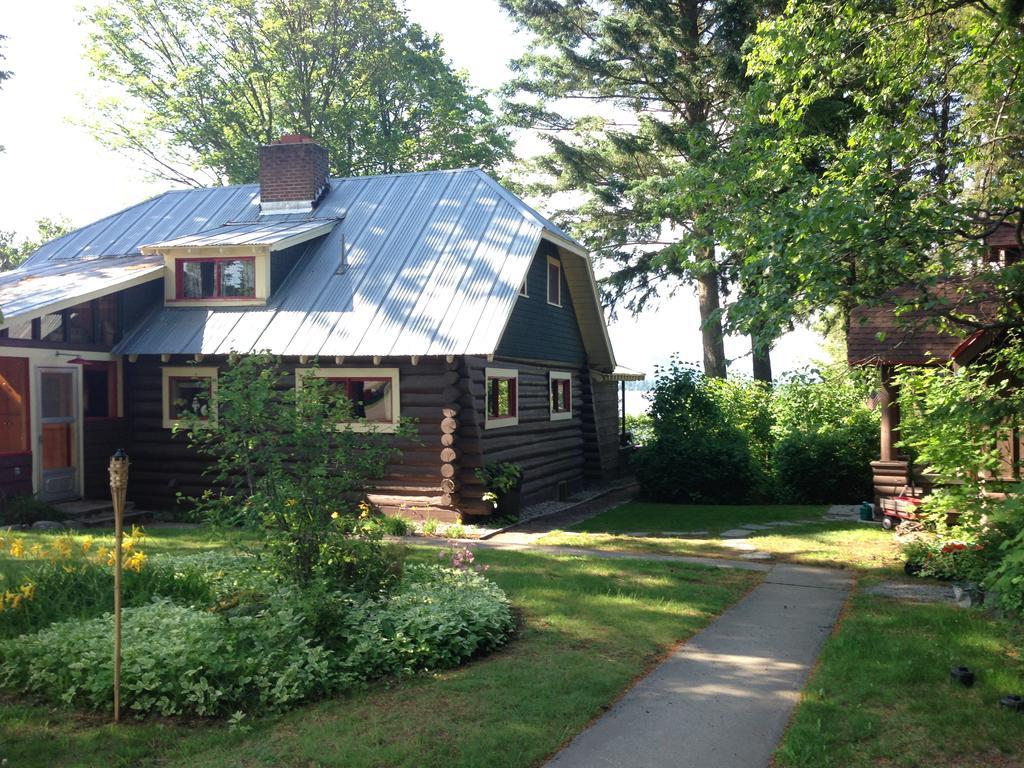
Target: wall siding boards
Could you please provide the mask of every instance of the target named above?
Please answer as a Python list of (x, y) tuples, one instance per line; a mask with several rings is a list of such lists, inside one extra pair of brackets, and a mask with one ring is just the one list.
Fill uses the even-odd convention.
[(586, 359), (586, 354), (565, 276), (561, 274), (561, 307), (550, 305), (547, 300), (547, 269), (549, 256), (560, 261), (558, 249), (547, 241), (542, 241), (530, 267), (527, 280), (529, 297), (518, 298), (496, 352), (498, 356), (562, 362), (582, 366)]

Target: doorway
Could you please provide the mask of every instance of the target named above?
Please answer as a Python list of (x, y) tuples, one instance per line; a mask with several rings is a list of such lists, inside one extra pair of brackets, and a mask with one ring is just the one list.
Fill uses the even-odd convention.
[(46, 501), (59, 501), (78, 497), (78, 435), (79, 431), (77, 399), (78, 385), (76, 368), (39, 368), (41, 473), (40, 498)]

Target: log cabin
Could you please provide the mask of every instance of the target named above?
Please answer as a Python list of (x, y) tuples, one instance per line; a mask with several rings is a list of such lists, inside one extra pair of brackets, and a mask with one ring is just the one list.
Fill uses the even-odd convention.
[(416, 419), (419, 440), (406, 443), (370, 496), (383, 510), (451, 521), (490, 514), (474, 470), (491, 462), (513, 462), (521, 466), (523, 504), (558, 498), (617, 472), (620, 455), (616, 382), (641, 377), (616, 366), (587, 249), (477, 168), (350, 178), (329, 178), (327, 151), (306, 136), (287, 136), (261, 149), (259, 184), (172, 190), (43, 244), (20, 268), (0, 275), (0, 494), (34, 493), (48, 501), (107, 496), (107, 458), (117, 446), (128, 449), (132, 462), (129, 496), (142, 509), (172, 508), (179, 493), (193, 497), (207, 487), (206, 465), (172, 429), (183, 409), (197, 407), (199, 392), (213, 392), (229, 355), (266, 351), (280, 356), (294, 384), (308, 368), (346, 388), (361, 418), (385, 433), (403, 416)]
[[(876, 399), (880, 414), (879, 458), (871, 463), (876, 514), (881, 500), (908, 493), (919, 496), (930, 492), (936, 481), (899, 449), (900, 429), (900, 409), (896, 373), (900, 366), (968, 366), (1001, 338), (1000, 332), (984, 327), (973, 330), (967, 326), (958, 331), (955, 325), (941, 322), (940, 314), (951, 310), (976, 318), (982, 326), (995, 324), (997, 306), (985, 299), (966, 305), (967, 296), (984, 295), (984, 291), (965, 291), (962, 281), (950, 279), (928, 288), (905, 286), (892, 290), (875, 305), (857, 307), (850, 314), (847, 336), (847, 355), (850, 366), (873, 366), (879, 369), (880, 385)], [(1022, 249), (1015, 226), (1000, 225), (985, 240), (984, 269), (998, 269), (1021, 261)], [(1021, 456), (1024, 449), (1024, 436), (1015, 428), (1000, 445), (1006, 467), (1005, 480), (1019, 479)]]

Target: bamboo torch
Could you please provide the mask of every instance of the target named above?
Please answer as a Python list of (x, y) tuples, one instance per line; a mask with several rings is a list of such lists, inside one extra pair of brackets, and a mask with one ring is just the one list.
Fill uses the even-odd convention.
[(123, 520), (128, 480), (129, 463), (127, 453), (119, 447), (111, 458), (109, 465), (110, 486), (115, 518), (115, 532), (114, 599), (114, 723), (119, 722), (120, 718), (121, 645), (122, 638), (121, 595)]

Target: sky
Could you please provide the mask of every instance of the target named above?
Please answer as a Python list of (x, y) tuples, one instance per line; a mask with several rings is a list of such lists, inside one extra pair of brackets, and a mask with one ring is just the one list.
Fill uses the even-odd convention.
[[(0, 2), (0, 34), (6, 35), (2, 67), (15, 73), (0, 89), (0, 143), (7, 151), (0, 153), (0, 230), (13, 230), (24, 236), (34, 233), (34, 222), (41, 217), (65, 217), (78, 226), (86, 224), (165, 190), (168, 183), (148, 179), (131, 160), (97, 143), (83, 123), (89, 116), (83, 101), (99, 92), (82, 57), (86, 36), (78, 8), (96, 6), (96, 0), (45, 0), (41, 2)], [(406, 0), (409, 16), (429, 31), (442, 35), (446, 52), (454, 67), (465, 71), (473, 87), (495, 89), (509, 77), (508, 62), (522, 52), (530, 40), (499, 7), (497, 0)], [(608, 326), (619, 364), (651, 374), (654, 366), (676, 352), (685, 361), (700, 362), (701, 348), (697, 302), (691, 291), (685, 288), (635, 317), (624, 311)], [(775, 373), (798, 368), (824, 356), (819, 335), (800, 328), (780, 339), (771, 355)], [(749, 340), (726, 339), (726, 355), (733, 360), (729, 371), (750, 374)], [(523, 135), (517, 139), (517, 152), (523, 157), (536, 153), (544, 145), (533, 136)], [(544, 214), (543, 200), (530, 202)]]

